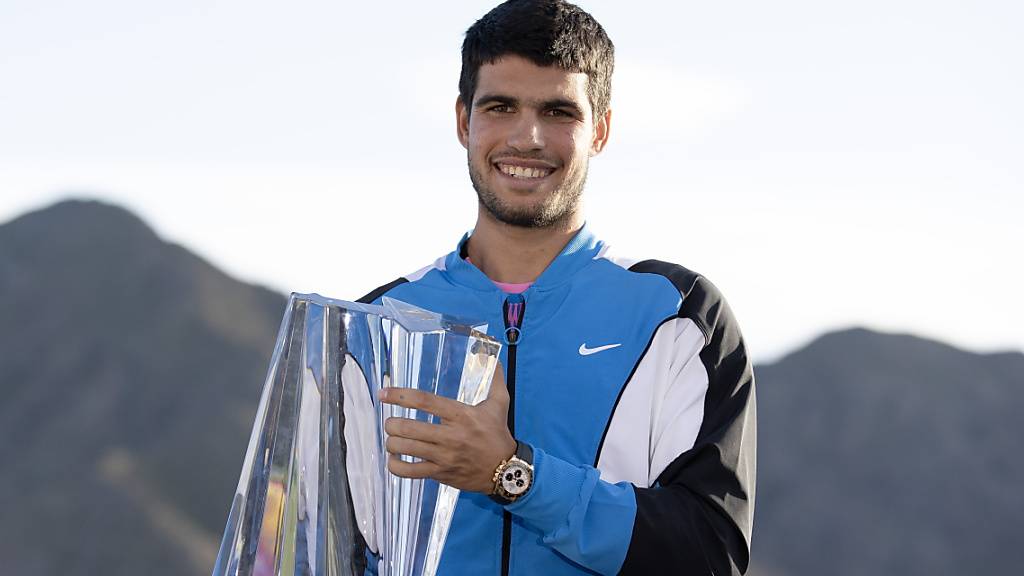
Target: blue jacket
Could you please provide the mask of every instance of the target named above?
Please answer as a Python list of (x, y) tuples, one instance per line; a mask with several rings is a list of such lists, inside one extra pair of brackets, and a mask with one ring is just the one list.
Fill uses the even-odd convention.
[(504, 508), (482, 494), (461, 492), (441, 561), (440, 574), (546, 575), (565, 574), (742, 574), (747, 568), (754, 500), (756, 435), (753, 374), (738, 327), (720, 292), (704, 278), (680, 266), (652, 260), (636, 262), (613, 258), (607, 247), (585, 226), (525, 293), (518, 336), (507, 329), (507, 302), (515, 304), (520, 298), (503, 292), (464, 257), (465, 236), (455, 251), (426, 268), (383, 286), (361, 300), (377, 302), (384, 294), (433, 311), (488, 321), (490, 335), (506, 343), (501, 352), (511, 399), (509, 422), (513, 436), (533, 447), (535, 480), (527, 495)]

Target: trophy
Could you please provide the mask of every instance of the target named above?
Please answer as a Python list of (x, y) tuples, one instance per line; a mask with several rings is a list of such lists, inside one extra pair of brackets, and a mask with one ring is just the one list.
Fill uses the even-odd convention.
[(388, 472), (384, 420), (393, 416), (437, 423), (434, 415), (377, 401), (380, 387), (409, 387), (476, 405), (487, 396), (501, 344), (486, 335), (486, 325), (459, 320), (385, 297), (380, 306), (328, 299), (317, 295), (291, 294), (281, 326), (214, 569), (213, 576), (345, 576), (369, 574), (384, 576), (435, 575), (459, 491), (430, 479), (403, 479)]

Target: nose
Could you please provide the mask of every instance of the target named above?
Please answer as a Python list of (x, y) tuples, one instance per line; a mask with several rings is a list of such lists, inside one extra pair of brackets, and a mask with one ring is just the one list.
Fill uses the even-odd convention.
[(536, 114), (524, 113), (519, 115), (511, 131), (508, 135), (507, 142), (508, 146), (519, 151), (539, 150), (544, 148), (544, 143), (543, 130), (539, 119)]

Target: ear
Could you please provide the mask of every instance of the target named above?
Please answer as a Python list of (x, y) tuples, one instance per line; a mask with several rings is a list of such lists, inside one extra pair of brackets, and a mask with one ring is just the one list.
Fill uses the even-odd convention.
[(594, 156), (598, 154), (604, 149), (609, 137), (611, 124), (612, 110), (609, 108), (606, 112), (595, 120), (594, 129), (594, 137), (590, 152), (590, 156)]
[(457, 133), (458, 138), (463, 147), (468, 149), (469, 133), (469, 126), (470, 116), (469, 111), (466, 107), (461, 97), (457, 95), (456, 100), (456, 107)]

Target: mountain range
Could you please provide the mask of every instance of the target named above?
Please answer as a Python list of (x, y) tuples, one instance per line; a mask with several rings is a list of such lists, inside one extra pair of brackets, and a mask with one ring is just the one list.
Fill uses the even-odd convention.
[[(232, 279), (186, 249), (164, 240), (131, 212), (99, 202), (72, 200), (49, 206), (0, 225), (0, 575), (148, 574), (153, 575), (209, 574), (238, 475), (286, 296)], [(757, 500), (751, 573), (757, 576), (898, 574), (915, 575), (1013, 573), (1024, 563), (1024, 539), (1018, 529), (1024, 514), (1024, 462), (1017, 453), (1024, 431), (1024, 353), (976, 354), (915, 336), (851, 329), (828, 333), (773, 363), (756, 367), (759, 443)]]

